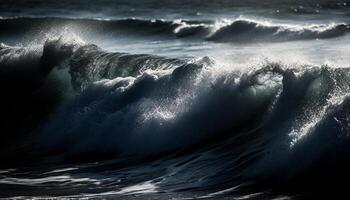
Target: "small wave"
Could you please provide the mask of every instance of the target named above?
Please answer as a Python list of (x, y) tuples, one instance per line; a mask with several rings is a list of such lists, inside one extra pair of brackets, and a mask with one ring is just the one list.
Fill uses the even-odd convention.
[(210, 36), (207, 39), (211, 41), (222, 42), (247, 43), (254, 42), (276, 42), (296, 40), (324, 39), (342, 36), (350, 31), (350, 27), (345, 24), (315, 25), (304, 26), (292, 25), (280, 25), (243, 19), (239, 19), (234, 21), (228, 25), (221, 27)]

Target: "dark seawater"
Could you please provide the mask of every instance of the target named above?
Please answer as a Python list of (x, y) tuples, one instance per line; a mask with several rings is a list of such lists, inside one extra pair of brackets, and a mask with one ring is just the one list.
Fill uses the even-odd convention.
[(252, 0), (243, 1), (233, 0), (114, 0), (63, 0), (59, 1), (39, 0), (0, 0), (0, 87), (1, 91), (0, 150), (0, 198), (5, 199), (349, 199), (348, 182), (350, 175), (350, 3), (346, 0), (272, 0), (268, 1)]

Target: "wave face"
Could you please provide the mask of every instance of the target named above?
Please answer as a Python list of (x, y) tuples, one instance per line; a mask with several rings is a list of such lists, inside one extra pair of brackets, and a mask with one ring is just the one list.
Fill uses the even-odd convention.
[[(344, 186), (336, 180), (340, 177), (349, 177), (349, 125), (349, 69), (329, 66), (288, 65), (268, 62), (251, 68), (239, 69), (220, 67), (213, 59), (206, 57), (194, 60), (184, 60), (151, 55), (108, 52), (93, 44), (88, 44), (74, 37), (50, 38), (43, 43), (26, 47), (15, 47), (2, 44), (0, 48), (1, 89), (7, 93), (7, 98), (1, 99), (3, 118), (1, 122), (3, 144), (8, 143), (10, 147), (2, 145), (1, 158), (7, 162), (29, 164), (15, 158), (21, 157), (30, 162), (44, 163), (46, 167), (25, 173), (19, 173), (15, 170), (0, 171), (1, 196), (12, 197), (5, 191), (13, 191), (14, 185), (22, 188), (23, 197), (29, 194), (52, 195), (69, 198), (96, 197), (115, 197), (140, 193), (177, 192), (185, 198), (188, 191), (197, 193), (198, 197), (217, 198), (227, 195), (245, 196), (253, 191), (265, 191), (271, 188), (283, 194), (310, 194), (316, 191), (337, 191)], [(270, 192), (262, 192), (254, 195), (260, 198), (270, 198)], [(38, 191), (35, 186), (46, 186), (47, 192)], [(70, 162), (81, 162), (71, 167)], [(234, 23), (246, 25), (244, 21)], [(65, 190), (57, 190), (58, 185)]]
[[(303, 40), (325, 39), (334, 38), (346, 35), (350, 30), (349, 25), (344, 23), (300, 25), (280, 24), (241, 18), (232, 21), (223, 19), (215, 21), (207, 20), (176, 20), (168, 21), (161, 19), (150, 20), (133, 18), (127, 19), (106, 20), (84, 19), (46, 18), (36, 18), (17, 17), (13, 18), (6, 18), (0, 19), (0, 27), (4, 30), (0, 32), (0, 36), (10, 35), (15, 36), (25, 36), (28, 32), (32, 33), (38, 30), (41, 32), (71, 28), (74, 27), (80, 30), (79, 32), (89, 35), (103, 35), (108, 37), (122, 34), (124, 36), (139, 36), (181, 38), (188, 38), (205, 40), (217, 42), (239, 43), (276, 42)], [(20, 29), (16, 28), (19, 26), (23, 27)]]
[(95, 45), (85, 45), (78, 49), (71, 57), (69, 65), (72, 78), (73, 83), (74, 81), (74, 87), (83, 88), (93, 82), (103, 79), (112, 79), (118, 77), (126, 77), (139, 75), (148, 70), (166, 70), (185, 63), (184, 61), (156, 56), (143, 54), (137, 55), (133, 55), (125, 53), (113, 53), (105, 52)]
[[(3, 118), (1, 121), (1, 126), (4, 133), (0, 138), (6, 143), (13, 143), (10, 148), (14, 148), (14, 153), (27, 154), (26, 149), (27, 145), (32, 145), (33, 139), (23, 139), (23, 141), (31, 141), (27, 144), (17, 144), (17, 137), (32, 137), (33, 132), (36, 133), (38, 128), (52, 113), (61, 102), (67, 98), (70, 98), (77, 94), (87, 86), (95, 81), (107, 78), (112, 79), (118, 77), (136, 76), (144, 71), (154, 69), (169, 69), (174, 66), (183, 64), (185, 62), (174, 59), (170, 59), (149, 55), (132, 55), (124, 53), (109, 53), (100, 49), (95, 45), (86, 44), (78, 39), (66, 39), (61, 37), (57, 38), (49, 39), (43, 44), (39, 44), (26, 47), (14, 47), (1, 44), (0, 49), (0, 65), (1, 89), (9, 97), (1, 99), (1, 103), (3, 112)], [(4, 150), (1, 155), (12, 162), (16, 160), (12, 154), (8, 154)], [(3, 146), (4, 149), (9, 147)]]

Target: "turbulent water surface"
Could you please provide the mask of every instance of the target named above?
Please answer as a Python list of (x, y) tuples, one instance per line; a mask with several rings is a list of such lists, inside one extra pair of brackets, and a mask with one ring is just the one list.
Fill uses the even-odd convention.
[(241, 1), (235, 0), (165, 0), (161, 1), (151, 0), (52, 1), (46, 0), (0, 0), (0, 87), (1, 91), (0, 150), (0, 198), (9, 199), (78, 199), (82, 198), (143, 199), (314, 199), (347, 197), (350, 160), (350, 1), (312, 0), (308, 1), (294, 0)]

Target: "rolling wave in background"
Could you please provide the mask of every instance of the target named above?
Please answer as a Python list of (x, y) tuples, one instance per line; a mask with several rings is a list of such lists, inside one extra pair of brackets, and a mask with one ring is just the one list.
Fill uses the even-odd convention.
[[(339, 37), (348, 34), (350, 30), (350, 25), (343, 23), (317, 24), (296, 25), (272, 23), (268, 21), (258, 21), (248, 18), (240, 17), (235, 20), (222, 19), (214, 21), (186, 20), (179, 19), (171, 21), (167, 21), (163, 19), (152, 19), (150, 20), (131, 18), (115, 20), (85, 19), (49, 18), (40, 18), (16, 17), (14, 18), (4, 18), (0, 19), (0, 26), (4, 29), (3, 34), (21, 34), (31, 31), (39, 30), (40, 31), (53, 29), (55, 27), (83, 27), (81, 31), (88, 30), (89, 33), (98, 32), (94, 34), (117, 34), (150, 35), (158, 34), (156, 35), (172, 36), (180, 38), (193, 37), (200, 39), (218, 42), (245, 43), (256, 42), (278, 42), (300, 40), (325, 39)], [(20, 29), (16, 28), (19, 26), (23, 27)]]

